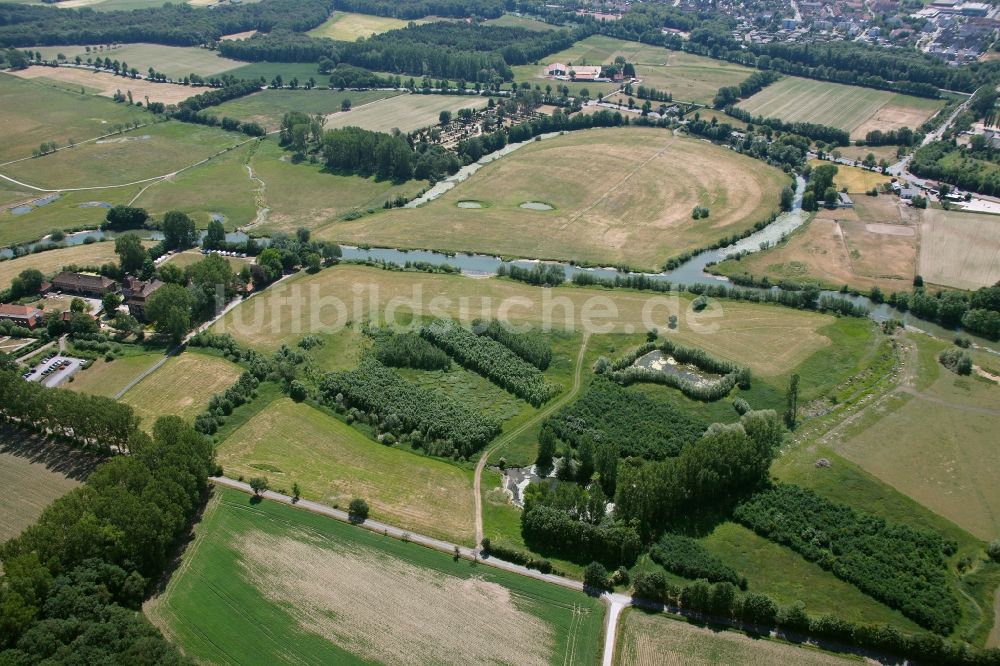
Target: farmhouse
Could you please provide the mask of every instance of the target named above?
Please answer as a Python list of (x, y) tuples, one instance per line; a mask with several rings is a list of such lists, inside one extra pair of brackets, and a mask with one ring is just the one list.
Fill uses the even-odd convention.
[(114, 281), (103, 276), (84, 273), (74, 273), (63, 271), (52, 280), (52, 286), (55, 290), (73, 294), (97, 297), (103, 297), (106, 293), (119, 291), (119, 285)]
[(123, 294), (124, 301), (128, 308), (130, 314), (140, 321), (145, 321), (145, 309), (148, 298), (165, 284), (161, 280), (154, 279), (148, 282), (143, 281), (129, 275), (124, 281)]
[(22, 305), (0, 304), (0, 321), (9, 321), (19, 326), (34, 329), (42, 320), (42, 311), (36, 308)]
[(571, 66), (569, 72), (570, 76), (576, 81), (597, 81), (601, 76), (602, 67), (598, 66)]

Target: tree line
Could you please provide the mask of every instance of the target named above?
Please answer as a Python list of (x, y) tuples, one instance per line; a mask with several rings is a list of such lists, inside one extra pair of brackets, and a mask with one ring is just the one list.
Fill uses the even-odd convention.
[(489, 321), (475, 320), (472, 325), (473, 331), (479, 335), (484, 335), (502, 344), (518, 356), (543, 372), (549, 367), (552, 357), (552, 351), (549, 338), (536, 331), (517, 332), (500, 321), (494, 319)]
[(750, 97), (781, 78), (779, 73), (772, 71), (758, 71), (753, 73), (738, 85), (721, 87), (713, 99), (714, 108), (720, 109), (734, 104), (741, 99)]
[(995, 163), (1000, 162), (1000, 157), (993, 154), (992, 149), (985, 149), (985, 145), (978, 150), (963, 150), (951, 141), (935, 141), (919, 148), (913, 153), (908, 169), (920, 177), (942, 181), (969, 191), (992, 196), (1000, 195), (1000, 167)]
[(954, 291), (943, 291), (932, 294), (919, 286), (913, 293), (891, 293), (885, 302), (903, 311), (909, 311), (920, 318), (940, 323), (946, 327), (953, 328), (960, 325), (968, 332), (994, 340), (1000, 339), (1000, 281), (992, 286), (980, 288), (970, 294)]
[(338, 0), (337, 5), (339, 10), (403, 19), (418, 19), (430, 16), (461, 18), (469, 17), (490, 19), (498, 17), (504, 13), (505, 4), (500, 0)]
[(790, 122), (784, 121), (778, 118), (771, 118), (760, 116), (755, 116), (745, 109), (732, 105), (728, 105), (723, 109), (726, 114), (749, 124), (758, 125), (764, 125), (778, 131), (788, 132), (833, 145), (844, 146), (850, 145), (850, 136), (848, 131), (820, 124), (800, 121)]

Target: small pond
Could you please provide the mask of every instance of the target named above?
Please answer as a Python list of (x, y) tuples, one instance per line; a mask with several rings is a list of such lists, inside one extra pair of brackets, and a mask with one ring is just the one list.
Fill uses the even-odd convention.
[(540, 211), (547, 211), (552, 210), (555, 208), (548, 204), (541, 202), (537, 202), (531, 201), (520, 204), (520, 208), (529, 210)]
[(682, 364), (673, 357), (665, 354), (659, 350), (654, 350), (637, 359), (634, 366), (677, 376), (686, 379), (699, 385), (709, 385), (721, 379), (721, 375), (706, 372), (691, 364)]
[(456, 206), (461, 209), (479, 209), (483, 208), (482, 202), (474, 201), (459, 201)]

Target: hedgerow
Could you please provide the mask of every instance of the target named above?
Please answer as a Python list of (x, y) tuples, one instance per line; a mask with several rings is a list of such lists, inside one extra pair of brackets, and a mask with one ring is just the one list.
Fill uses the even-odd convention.
[(689, 579), (704, 579), (710, 582), (729, 582), (742, 588), (746, 589), (746, 579), (709, 552), (701, 544), (690, 538), (665, 532), (650, 550), (650, 558), (668, 571)]
[(540, 406), (556, 395), (561, 388), (548, 382), (537, 368), (526, 362), (505, 346), (489, 337), (479, 336), (455, 323), (440, 321), (422, 329), (420, 334), (445, 351), (461, 365), (484, 376), (505, 389), (535, 406)]
[(898, 610), (925, 628), (945, 635), (951, 632), (960, 618), (960, 608), (948, 585), (946, 557), (955, 551), (957, 545), (932, 532), (890, 522), (875, 515), (856, 511), (848, 506), (832, 502), (807, 489), (792, 485), (784, 484), (757, 494), (736, 508), (733, 515), (737, 521), (772, 541), (787, 546), (878, 600)]
[(491, 320), (487, 322), (483, 320), (475, 320), (473, 324), (473, 331), (480, 335), (484, 335), (502, 344), (526, 361), (543, 371), (547, 369), (551, 363), (552, 353), (550, 342), (544, 336), (536, 332), (527, 332), (523, 333), (515, 332), (498, 320)]

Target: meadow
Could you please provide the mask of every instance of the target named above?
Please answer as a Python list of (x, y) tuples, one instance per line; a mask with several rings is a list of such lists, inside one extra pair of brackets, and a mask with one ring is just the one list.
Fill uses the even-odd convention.
[(373, 131), (388, 132), (398, 128), (403, 134), (439, 123), (440, 112), (446, 110), (455, 115), (461, 108), (482, 109), (488, 104), (487, 98), (479, 96), (427, 95), (412, 94), (397, 96), (328, 117), (325, 127), (331, 129), (342, 127), (353, 126)]
[[(174, 254), (166, 261), (183, 269), (191, 265), (201, 261), (206, 257), (199, 250), (195, 249)], [(223, 257), (230, 265), (234, 273), (239, 273), (243, 267), (251, 265), (254, 262), (252, 257), (245, 258), (228, 256)]]
[(994, 215), (952, 211), (929, 208), (923, 212), (919, 264), (919, 272), (927, 282), (971, 290), (996, 283), (1000, 278), (1000, 218)]
[[(657, 270), (669, 258), (704, 246), (751, 227), (777, 210), (780, 192), (788, 179), (781, 171), (699, 140), (678, 137), (659, 129), (622, 128), (580, 131), (534, 143), (492, 163), (433, 202), (415, 209), (399, 209), (350, 222), (333, 224), (318, 231), (318, 237), (355, 244), (370, 243), (384, 246), (474, 251), (497, 255), (578, 261), (601, 265), (627, 265), (635, 269)], [(693, 221), (691, 211), (696, 205), (710, 208), (710, 217)], [(531, 210), (521, 207), (525, 202), (542, 202), (552, 210)], [(482, 208), (459, 208), (459, 202), (478, 201)]]
[(600, 601), (573, 591), (486, 567), (266, 500), (254, 505), (246, 495), (230, 490), (216, 490), (178, 569), (162, 595), (146, 605), (146, 612), (188, 655), (202, 662), (232, 662), (381, 664), (451, 663), (478, 664), (513, 663), (531, 665), (593, 664), (598, 660), (604, 609)]
[(772, 664), (796, 664), (800, 666), (834, 666), (858, 663), (856, 659), (840, 656), (815, 649), (763, 638), (751, 637), (736, 631), (711, 628), (693, 624), (661, 614), (650, 614), (637, 609), (625, 609), (619, 620), (618, 638), (614, 662), (615, 666), (705, 666), (735, 664), (757, 665)]
[(240, 367), (222, 358), (193, 351), (189, 351), (169, 359), (166, 363), (125, 393), (121, 400), (132, 407), (146, 429), (150, 429), (159, 416), (173, 415), (191, 421), (206, 408), (212, 395), (229, 388), (243, 372)]
[(304, 498), (345, 509), (353, 497), (364, 497), (371, 507), (373, 518), (416, 532), (468, 545), (474, 541), (472, 497), (468, 490), (471, 485), (471, 473), (466, 469), (401, 448), (385, 446), (335, 417), (309, 405), (293, 403), (289, 398), (278, 398), (218, 444), (218, 460), (229, 478), (266, 476), (272, 486), (289, 493), (293, 482), (299, 484)]
[(852, 138), (863, 138), (868, 131), (879, 129), (883, 132), (904, 127), (916, 128), (944, 106), (944, 101), (927, 99), (866, 88), (793, 77), (785, 77), (737, 105), (756, 116), (775, 117), (788, 122), (802, 121), (827, 125), (848, 131)]
[(81, 266), (98, 266), (105, 263), (117, 261), (113, 242), (101, 242), (90, 244), (84, 244), (42, 252), (0, 262), (0, 289), (5, 289), (10, 286), (11, 281), (24, 270), (31, 268), (37, 269), (47, 276), (57, 273), (65, 266), (73, 264)]
[[(18, 204), (32, 205), (31, 211), (15, 214), (9, 210), (0, 210), (0, 246), (34, 241), (57, 229), (96, 229), (104, 220), (108, 209), (99, 204), (127, 204), (141, 191), (141, 185), (105, 189), (63, 192), (53, 199), (48, 199), (53, 195), (42, 192), (25, 190), (25, 195), (18, 200)], [(36, 206), (28, 202), (49, 202)]]
[[(405, 28), (410, 22), (400, 19), (339, 11), (334, 11), (324, 23), (306, 33), (314, 37), (322, 37), (342, 41), (353, 41), (391, 30)], [(419, 19), (415, 21), (419, 25), (430, 21), (424, 19)]]
[[(893, 177), (863, 168), (840, 164), (836, 164), (837, 172), (834, 178), (834, 186), (839, 191), (846, 187), (849, 194), (866, 194), (874, 188), (887, 184), (891, 181)], [(807, 163), (814, 168), (829, 163), (822, 160), (814, 159)]]
[(33, 47), (32, 50), (41, 52), (44, 59), (53, 60), (61, 53), (71, 62), (79, 55), (85, 63), (88, 57), (94, 58), (101, 57), (128, 63), (129, 68), (135, 67), (143, 75), (151, 67), (173, 79), (180, 79), (193, 73), (206, 77), (222, 74), (243, 66), (245, 63), (220, 56), (216, 51), (196, 46), (186, 47), (146, 43), (130, 43), (97, 49), (97, 45), (92, 45), (89, 54), (84, 45), (70, 46)]
[(129, 384), (163, 358), (163, 353), (138, 351), (108, 362), (103, 357), (95, 361), (92, 366), (74, 375), (69, 383), (64, 384), (63, 388), (90, 394), (113, 398)]
[(497, 18), (484, 21), (488, 25), (523, 28), (534, 31), (545, 31), (557, 29), (558, 26), (524, 16), (520, 16), (513, 14), (504, 14)]
[(269, 131), (277, 130), (285, 113), (292, 111), (304, 112), (312, 116), (318, 114), (326, 116), (340, 112), (343, 101), (348, 100), (355, 107), (398, 95), (399, 91), (389, 90), (351, 91), (334, 91), (323, 89), (304, 90), (268, 89), (248, 96), (228, 101), (211, 108), (211, 113), (217, 117), (230, 117), (245, 121), (251, 121), (259, 123)]

